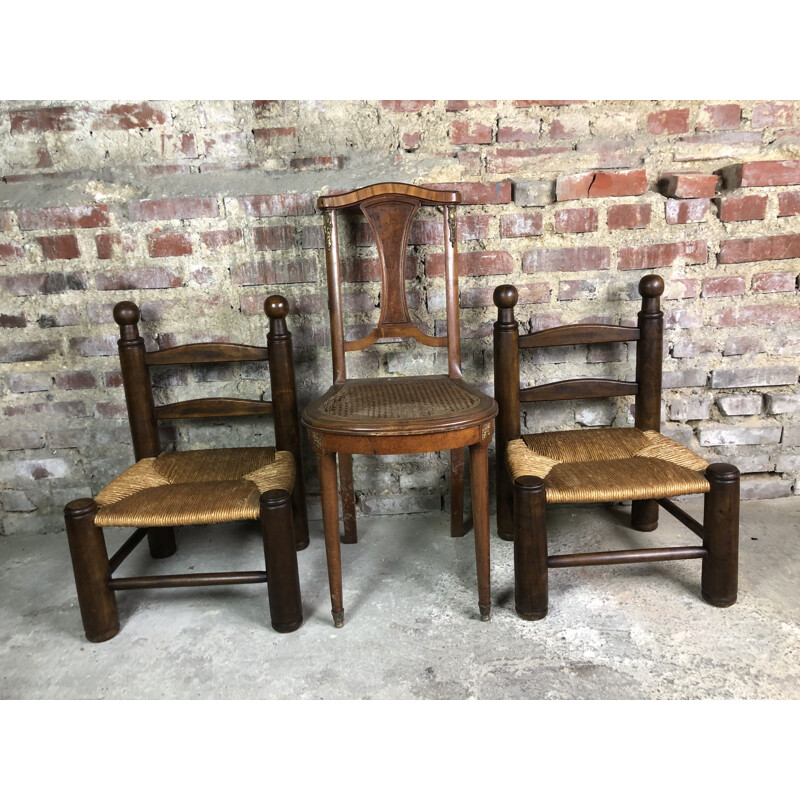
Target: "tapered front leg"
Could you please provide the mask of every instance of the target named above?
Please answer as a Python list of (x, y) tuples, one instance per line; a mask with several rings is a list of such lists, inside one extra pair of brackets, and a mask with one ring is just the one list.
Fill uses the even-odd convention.
[(342, 586), (341, 553), (339, 533), (339, 514), (337, 488), (337, 474), (336, 456), (333, 452), (318, 455), (318, 465), (327, 563), (333, 618), (335, 627), (342, 627), (344, 623), (344, 613), (342, 599)]
[(353, 469), (353, 459), (350, 453), (339, 453), (338, 458), (340, 486), (339, 490), (342, 504), (342, 516), (344, 532), (343, 543), (357, 543), (357, 532)]
[(450, 509), (451, 537), (462, 537), (465, 532), (463, 515), (464, 497), (464, 448), (458, 448), (450, 451), (451, 463), (451, 486)]
[(515, 609), (518, 616), (527, 620), (538, 620), (546, 616), (548, 607), (547, 533), (546, 526), (546, 499), (544, 483), (539, 476), (520, 476), (514, 483), (514, 559), (515, 581)]
[(489, 501), (488, 490), (488, 439), (470, 446), (470, 466), (474, 533), (477, 571), (480, 616), (483, 621), (489, 621), (491, 610), (490, 577)]

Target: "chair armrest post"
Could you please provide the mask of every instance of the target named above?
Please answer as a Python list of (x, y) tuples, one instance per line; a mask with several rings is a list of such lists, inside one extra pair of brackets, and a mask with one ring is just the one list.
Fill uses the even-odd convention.
[(665, 289), (663, 279), (656, 275), (647, 275), (639, 282), (639, 291), (642, 296), (642, 306), (638, 316), (638, 326), (640, 330), (640, 338), (637, 346), (636, 369), (636, 382), (638, 386), (635, 414), (635, 426), (642, 430), (660, 431), (662, 382), (663, 340), (663, 313), (660, 308), (660, 297)]

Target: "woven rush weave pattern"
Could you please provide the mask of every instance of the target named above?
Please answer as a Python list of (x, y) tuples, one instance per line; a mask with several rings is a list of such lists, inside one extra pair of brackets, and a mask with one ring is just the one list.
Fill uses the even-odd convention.
[(474, 408), (480, 403), (480, 399), (449, 378), (444, 376), (434, 380), (410, 380), (361, 383), (355, 382), (343, 384), (342, 389), (330, 398), (323, 406), (321, 412), (332, 416), (361, 419), (426, 418), (461, 412)]
[(710, 487), (703, 473), (709, 464), (690, 450), (657, 432), (615, 428), (607, 429), (555, 432), (527, 435), (507, 445), (507, 464), (513, 480), (522, 475), (534, 475), (544, 479), (547, 503), (613, 502), (709, 492)]
[(270, 448), (240, 448), (163, 453), (157, 457), (142, 459), (115, 479), (94, 498), (99, 508), (96, 525), (134, 526), (138, 527), (201, 524), (246, 519), (258, 519), (260, 515), (260, 494), (271, 489), (282, 489), (291, 492), (294, 483), (295, 467), (291, 453)]

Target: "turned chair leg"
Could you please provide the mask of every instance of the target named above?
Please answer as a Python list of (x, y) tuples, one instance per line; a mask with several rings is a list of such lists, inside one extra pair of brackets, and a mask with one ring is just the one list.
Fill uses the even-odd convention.
[(634, 530), (646, 532), (655, 531), (658, 525), (659, 507), (657, 500), (648, 499), (646, 500), (635, 500), (632, 502), (631, 517), (631, 525)]
[(465, 533), (465, 529), (463, 516), (464, 500), (464, 448), (450, 450), (451, 470), (450, 521), (451, 537), (462, 537)]
[(151, 557), (159, 559), (171, 556), (176, 552), (177, 546), (173, 527), (148, 528), (147, 538)]
[(470, 445), (470, 468), (473, 517), (480, 616), (482, 621), (489, 621), (491, 612), (490, 575), (490, 548), (488, 486), (488, 441)]
[(711, 488), (705, 497), (704, 510), (704, 545), (708, 553), (703, 560), (701, 582), (702, 596), (709, 604), (720, 607), (729, 607), (737, 601), (738, 583), (739, 512), (740, 472), (734, 465), (716, 462), (708, 467), (705, 474)]
[(288, 633), (302, 626), (303, 618), (293, 519), (291, 507), (291, 496), (286, 490), (270, 490), (260, 496), (260, 513), (267, 574), (269, 604), (272, 628), (279, 632)]
[(336, 455), (332, 453), (318, 454), (318, 467), (328, 574), (333, 619), (335, 627), (342, 627), (344, 623), (344, 614), (342, 598), (342, 584), (341, 551), (339, 533), (339, 513), (337, 491), (337, 476)]
[(120, 627), (115, 594), (108, 586), (110, 575), (108, 556), (102, 529), (95, 525), (97, 506), (91, 498), (73, 499), (64, 509), (66, 527), (80, 610), (86, 637), (91, 642), (99, 643), (114, 637), (119, 632)]
[(535, 476), (520, 476), (514, 483), (514, 558), (515, 580), (515, 609), (518, 616), (527, 620), (539, 620), (546, 616), (548, 609), (547, 531), (546, 524), (546, 496), (543, 479)]
[(338, 453), (340, 488), (344, 534), (343, 543), (357, 543), (357, 534), (355, 500), (353, 473), (353, 459), (351, 454)]

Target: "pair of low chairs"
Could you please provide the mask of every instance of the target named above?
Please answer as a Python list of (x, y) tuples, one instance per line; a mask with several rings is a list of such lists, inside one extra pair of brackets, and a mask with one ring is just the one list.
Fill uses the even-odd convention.
[[(518, 291), (508, 284), (494, 290), (498, 316), (494, 331), (495, 400), (464, 382), (461, 373), (456, 210), (460, 193), (386, 182), (318, 200), (324, 221), (334, 382), (330, 390), (303, 410), (302, 419), (318, 461), (327, 561), (334, 625), (344, 624), (339, 521), (340, 493), (345, 542), (357, 541), (352, 455), (451, 451), (451, 536), (463, 536), (464, 447), (469, 451), (480, 619), (490, 618), (488, 446), (497, 428), (497, 516), (499, 536), (514, 540), (516, 611), (524, 619), (539, 619), (547, 613), (548, 568), (692, 558), (702, 558), (702, 595), (712, 605), (727, 606), (736, 601), (738, 557), (738, 470), (727, 464), (710, 465), (691, 451), (660, 434), (663, 280), (647, 275), (639, 284), (643, 299), (638, 326), (571, 325), (520, 336), (514, 314)], [(136, 463), (93, 498), (72, 501), (64, 511), (85, 635), (92, 642), (106, 641), (120, 631), (115, 592), (126, 589), (267, 582), (272, 627), (283, 633), (298, 629), (303, 619), (296, 551), (309, 545), (291, 338), (286, 323), (288, 301), (275, 294), (264, 303), (269, 322), (268, 348), (223, 343), (191, 344), (147, 353), (138, 330), (139, 310), (133, 302), (118, 302), (113, 315), (120, 328), (119, 350)], [(703, 539), (702, 546), (548, 556), (545, 503), (604, 503), (632, 500), (632, 525), (640, 531), (656, 529), (659, 503)], [(112, 573), (146, 536), (152, 557), (164, 558), (176, 552), (173, 526), (260, 519), (267, 567), (260, 571), (114, 578)], [(217, 398), (154, 406), (150, 367), (268, 359), (272, 402)], [(637, 342), (636, 382), (580, 379), (520, 390), (519, 353), (521, 348), (600, 342)], [(379, 323), (358, 340), (345, 341), (342, 288), (344, 267), (339, 252), (340, 215), (357, 206), (369, 223), (355, 238), (376, 245), (382, 285)], [(441, 207), (446, 319), (444, 335), (425, 334), (412, 320), (405, 290), (408, 242), (426, 241), (431, 220), (413, 220), (420, 206)], [(274, 413), (276, 447), (162, 452), (158, 432), (159, 419)], [(637, 396), (634, 429), (583, 430), (520, 436), (520, 402), (628, 395)], [(448, 375), (347, 379), (345, 354), (381, 342), (408, 338), (447, 350)], [(666, 497), (705, 492), (705, 514), (702, 526)], [(109, 559), (102, 530), (103, 526), (133, 526), (131, 537)]]

